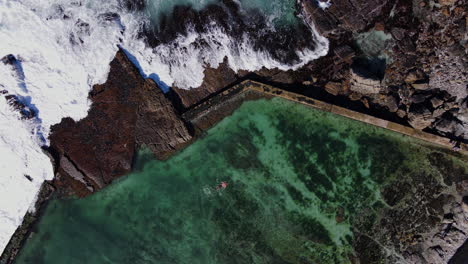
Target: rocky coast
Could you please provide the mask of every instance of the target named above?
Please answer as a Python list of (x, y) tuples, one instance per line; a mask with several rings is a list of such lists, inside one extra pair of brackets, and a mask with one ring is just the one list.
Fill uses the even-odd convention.
[[(159, 159), (165, 159), (192, 142), (198, 136), (235, 110), (243, 101), (265, 97), (264, 94), (243, 92), (238, 84), (249, 79), (275, 86), (279, 89), (393, 122), (451, 140), (455, 150), (468, 142), (468, 113), (467, 6), (463, 0), (405, 1), (380, 0), (376, 1), (334, 0), (329, 8), (323, 9), (314, 1), (301, 0), (297, 5), (299, 15), (330, 40), (330, 49), (327, 55), (311, 62), (295, 71), (270, 70), (265, 68), (254, 72), (241, 71), (235, 72), (224, 63), (217, 68), (206, 68), (202, 86), (188, 90), (175, 87), (165, 95), (153, 80), (145, 79), (123, 51), (119, 50), (112, 62), (106, 83), (94, 86), (89, 95), (92, 105), (87, 117), (79, 121), (66, 118), (51, 128), (50, 147), (45, 149), (54, 164), (55, 180), (45, 183), (45, 198), (38, 201), (38, 208), (45, 206), (49, 197), (84, 197), (100, 190), (131, 171), (137, 149), (147, 148)], [(362, 217), (354, 223), (354, 255), (349, 258), (355, 263), (464, 263), (468, 233), (468, 175), (465, 165), (456, 162), (467, 161), (466, 155), (452, 151), (450, 147), (445, 149), (434, 147), (434, 151), (427, 153), (430, 164), (437, 169), (432, 175), (408, 175), (403, 181), (393, 182), (381, 190), (384, 200), (390, 206), (380, 210), (376, 218), (375, 211), (362, 212)], [(31, 216), (17, 232), (1, 259), (1, 263), (12, 263), (25, 238), (30, 234), (35, 216)], [(27, 118), (34, 118), (34, 111), (4, 90), (5, 98)], [(13, 64), (15, 57), (1, 59), (4, 64)], [(439, 153), (449, 153), (457, 159), (448, 159)]]

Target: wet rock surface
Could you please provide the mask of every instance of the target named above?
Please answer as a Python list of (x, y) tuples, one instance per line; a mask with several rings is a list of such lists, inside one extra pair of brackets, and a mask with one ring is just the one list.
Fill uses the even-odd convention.
[(152, 80), (145, 80), (123, 52), (119, 52), (111, 63), (111, 70), (106, 83), (101, 85), (95, 85), (89, 95), (92, 105), (87, 117), (77, 122), (69, 118), (63, 119), (61, 123), (53, 126), (50, 138), (50, 149), (55, 156), (58, 164), (57, 173), (54, 183), (62, 193), (84, 196), (103, 188), (119, 177), (130, 172), (135, 151), (139, 147), (146, 146), (159, 158), (165, 158), (191, 139), (188, 129), (178, 117), (171, 103)]
[[(322, 86), (329, 81), (345, 83), (351, 81), (351, 91), (348, 95), (351, 100), (360, 100), (371, 108), (387, 108), (391, 112), (395, 112), (411, 126), (452, 138), (456, 141), (466, 142), (468, 138), (466, 133), (468, 124), (466, 120), (468, 73), (466, 35), (467, 24), (466, 19), (467, 7), (465, 1), (413, 1), (334, 1), (329, 8), (323, 9), (318, 6), (316, 1), (301, 1), (302, 13), (306, 19), (311, 19), (319, 31), (331, 40), (331, 49), (327, 57), (311, 63), (308, 67), (323, 79)], [(353, 73), (357, 62), (368, 70), (379, 68), (384, 70), (376, 75), (366, 74), (360, 76), (380, 81), (381, 89), (366, 89), (374, 86), (362, 86)], [(343, 46), (350, 47), (354, 53), (351, 62), (343, 61), (341, 51)], [(332, 67), (323, 66), (325, 61), (334, 63)], [(321, 63), (321, 69), (312, 65)], [(343, 10), (355, 10), (348, 12), (342, 14)], [(324, 86), (327, 91), (331, 89)]]
[[(174, 89), (184, 109), (191, 107), (199, 101), (218, 93), (226, 87), (247, 77), (304, 94), (319, 94), (316, 90), (320, 89), (334, 96), (346, 96), (350, 100), (340, 105), (347, 107), (352, 104), (349, 101), (360, 101), (364, 109), (374, 115), (395, 121), (460, 141), (467, 142), (467, 82), (466, 7), (462, 1), (454, 1), (449, 4), (435, 2), (431, 4), (420, 0), (406, 1), (383, 0), (379, 1), (334, 1), (329, 8), (323, 9), (318, 6), (317, 1), (298, 1), (298, 12), (308, 24), (312, 24), (331, 41), (328, 55), (311, 62), (296, 71), (262, 70), (255, 72), (233, 72), (227, 65), (227, 60), (216, 69), (208, 68), (205, 72), (205, 80), (199, 88), (190, 90)], [(198, 12), (191, 19), (201, 22)], [(214, 13), (223, 13), (219, 10)]]

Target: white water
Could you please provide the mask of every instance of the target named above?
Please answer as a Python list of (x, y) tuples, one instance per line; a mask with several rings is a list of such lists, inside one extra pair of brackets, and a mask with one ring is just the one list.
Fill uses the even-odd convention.
[[(79, 1), (59, 0), (0, 0), (0, 58), (11, 53), (19, 60), (23, 73), (18, 73), (14, 67), (0, 63), (0, 90), (6, 90), (11, 94), (30, 99), (30, 104), (39, 110), (38, 117), (29, 121), (20, 119), (20, 115), (0, 97), (0, 251), (1, 253), (27, 211), (35, 201), (42, 181), (53, 179), (53, 171), (47, 156), (40, 149), (41, 145), (49, 143), (40, 140), (41, 135), (47, 138), (51, 125), (59, 123), (63, 117), (70, 117), (78, 121), (86, 116), (90, 105), (87, 96), (93, 84), (102, 83), (106, 80), (110, 62), (117, 51), (119, 44), (136, 58), (146, 76), (156, 73), (165, 84), (187, 89), (197, 87), (202, 83), (204, 67), (208, 65), (215, 68), (227, 56), (230, 67), (236, 71), (243, 69), (254, 71), (262, 68), (297, 69), (310, 61), (326, 54), (328, 50), (328, 41), (312, 30), (318, 44), (316, 50), (297, 51), (301, 61), (294, 65), (283, 65), (264, 52), (254, 51), (246, 35), (241, 43), (232, 41), (219, 27), (214, 26), (210, 33), (202, 35), (192, 30), (185, 36), (180, 37), (170, 44), (151, 49), (141, 40), (137, 39), (137, 32), (143, 23), (149, 23), (143, 14), (125, 13), (116, 0), (83, 0)], [(101, 15), (110, 12), (120, 14), (120, 19), (107, 20)], [(198, 39), (204, 39), (209, 48), (197, 49), (194, 44)], [(24, 175), (29, 175), (34, 181), (29, 181)], [(80, 26), (86, 22), (88, 26)]]

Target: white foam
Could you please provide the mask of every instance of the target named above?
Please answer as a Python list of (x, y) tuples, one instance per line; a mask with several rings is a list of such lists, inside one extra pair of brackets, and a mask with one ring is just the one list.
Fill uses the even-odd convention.
[(316, 0), (320, 8), (324, 10), (330, 7), (331, 5), (331, 0), (324, 1), (318, 0)]
[[(142, 14), (124, 12), (118, 5), (119, 0), (83, 0), (79, 1), (59, 0), (0, 0), (0, 58), (12, 53), (20, 62), (24, 77), (9, 65), (0, 64), (0, 89), (23, 98), (30, 98), (30, 103), (39, 110), (37, 118), (28, 121), (20, 119), (19, 114), (0, 97), (0, 250), (1, 253), (28, 209), (33, 203), (43, 180), (53, 179), (53, 172), (47, 156), (43, 154), (40, 147), (48, 142), (39, 140), (41, 132), (47, 139), (51, 126), (60, 122), (63, 117), (70, 117), (78, 121), (86, 116), (90, 105), (87, 96), (92, 85), (105, 82), (109, 69), (109, 64), (118, 49), (118, 43), (137, 59), (146, 76), (156, 73), (162, 81), (169, 85), (187, 89), (197, 87), (202, 83), (205, 66), (217, 67), (227, 56), (230, 67), (235, 71), (242, 70), (256, 71), (262, 68), (297, 69), (310, 61), (326, 54), (328, 50), (328, 41), (311, 30), (318, 44), (315, 50), (306, 49), (297, 52), (300, 59), (295, 65), (284, 65), (273, 58), (266, 52), (254, 51), (247, 36), (239, 43), (232, 40), (216, 24), (208, 34), (201, 34), (191, 29), (186, 36), (181, 36), (171, 43), (151, 49), (136, 37), (143, 23), (150, 23)], [(105, 13), (115, 13), (120, 15), (120, 20), (105, 20), (101, 15)], [(197, 48), (196, 42), (202, 39), (208, 44), (204, 49)], [(29, 181), (24, 175), (29, 175), (34, 181)]]
[[(0, 100), (0, 196), (0, 251), (3, 251), (11, 236), (22, 221), (23, 217), (34, 202), (41, 185), (44, 180), (51, 180), (53, 176), (52, 166), (47, 156), (43, 154), (36, 137), (32, 132), (36, 128), (34, 123), (21, 120), (19, 113), (10, 107), (5, 100)], [(32, 181), (28, 180), (25, 175), (31, 176)]]
[[(31, 121), (19, 120), (19, 114), (10, 108), (4, 99), (0, 97), (0, 242), (0, 252), (4, 248), (28, 209), (34, 200), (44, 179), (53, 179), (53, 173), (49, 159), (40, 149), (37, 132), (42, 131), (47, 138), (51, 125), (59, 123), (62, 118), (68, 116), (78, 120), (86, 116), (89, 106), (87, 95), (92, 84), (105, 82), (110, 63), (117, 50), (116, 44), (120, 35), (120, 28), (114, 23), (103, 23), (96, 18), (101, 9), (116, 9), (103, 1), (102, 7), (91, 8), (68, 3), (64, 5), (64, 11), (70, 18), (65, 21), (56, 4), (62, 1), (38, 0), (28, 0), (18, 1), (0, 0), (0, 58), (11, 53), (19, 59), (24, 75), (24, 80), (18, 80), (18, 75), (12, 67), (0, 63), (0, 90), (7, 89), (8, 93), (31, 99), (31, 103), (39, 110), (38, 118)], [(75, 25), (78, 18), (90, 25), (90, 35), (83, 32)], [(69, 41), (72, 34), (76, 40), (81, 38), (84, 42), (78, 46)], [(29, 175), (34, 180), (30, 182), (24, 175)]]
[[(161, 80), (170, 85), (174, 85), (180, 88), (187, 89), (199, 87), (203, 81), (205, 67), (208, 65), (214, 69), (227, 58), (229, 66), (236, 72), (240, 70), (256, 71), (264, 67), (268, 69), (295, 70), (303, 66), (311, 61), (327, 54), (329, 43), (327, 39), (319, 35), (313, 26), (311, 28), (311, 33), (317, 44), (315, 50), (307, 49), (295, 51), (300, 60), (292, 65), (286, 65), (271, 57), (269, 53), (265, 51), (254, 50), (252, 43), (246, 33), (240, 42), (232, 39), (225, 33), (221, 27), (213, 25), (207, 33), (201, 34), (190, 28), (185, 36), (180, 36), (169, 44), (159, 46), (154, 49), (146, 48), (143, 43), (134, 40), (134, 38), (127, 38), (124, 42), (124, 46), (131, 50), (140, 63), (144, 72), (149, 73), (154, 72), (157, 68)], [(204, 43), (206, 44), (202, 50), (197, 43)]]

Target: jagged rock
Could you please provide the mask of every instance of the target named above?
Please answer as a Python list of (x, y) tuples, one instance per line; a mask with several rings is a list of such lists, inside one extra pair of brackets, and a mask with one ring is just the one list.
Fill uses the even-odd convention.
[(17, 60), (15, 56), (11, 54), (5, 56), (0, 59), (1, 62), (7, 65), (13, 65), (16, 61)]
[(409, 72), (408, 73), (405, 79), (405, 82), (410, 84), (414, 83), (418, 81), (424, 80), (426, 77), (424, 73), (421, 70), (417, 69), (418, 70), (413, 70)]
[(233, 83), (237, 80), (235, 72), (230, 68), (226, 60), (217, 68), (206, 68), (204, 72), (204, 78), (203, 83), (199, 87), (191, 89), (182, 89), (177, 87), (173, 87), (174, 92), (176, 93), (181, 100), (183, 107), (188, 108), (211, 95), (216, 93), (221, 90)]
[(427, 83), (412, 83), (411, 86), (416, 89), (419, 90), (425, 90), (429, 89), (429, 84)]
[(435, 121), (435, 118), (433, 117), (431, 112), (424, 106), (420, 104), (415, 104), (417, 105), (412, 105), (408, 114), (408, 120), (411, 126), (417, 129), (421, 130), (429, 126), (433, 122)]
[(350, 1), (344, 0), (335, 0), (331, 6), (324, 10), (319, 7), (318, 6), (316, 1), (307, 1), (301, 1), (306, 14), (311, 17), (320, 33), (326, 37), (336, 31), (338, 27), (342, 29), (357, 32), (361, 31), (368, 26), (372, 25), (377, 18), (388, 15), (390, 10), (387, 7), (393, 2), (388, 0), (363, 1), (359, 0), (354, 0)]
[(176, 150), (191, 140), (191, 136), (188, 132), (187, 128), (183, 122), (179, 119), (173, 106), (169, 100), (165, 98), (161, 90), (155, 86), (152, 80), (147, 79), (141, 88), (143, 93), (140, 99), (138, 110), (138, 117), (136, 125), (136, 143), (149, 148), (157, 157), (162, 159), (166, 158)]
[(402, 109), (398, 109), (396, 113), (400, 118), (404, 118), (407, 114), (405, 110)]
[(405, 29), (397, 27), (391, 29), (391, 33), (394, 39), (398, 40), (402, 40), (405, 37), (406, 31)]
[(398, 104), (397, 100), (394, 96), (390, 95), (386, 95), (383, 101), (383, 105), (387, 107), (390, 112), (397, 112), (398, 108)]
[(467, 63), (462, 60), (463, 56), (452, 56), (447, 53), (443, 52), (438, 52), (438, 63), (434, 63), (431, 68), (431, 71), (429, 85), (430, 87), (437, 88), (447, 91), (450, 95), (455, 96), (458, 100), (462, 100), (468, 96), (468, 91), (467, 87), (468, 79), (468, 70)]
[(443, 105), (444, 102), (445, 101), (439, 98), (435, 97), (430, 100), (432, 105), (434, 108), (438, 108), (439, 106)]
[(465, 133), (465, 129), (464, 127), (459, 120), (456, 119), (452, 116), (451, 118), (447, 117), (439, 120), (439, 121), (434, 124), (434, 128), (444, 133), (448, 133), (452, 134), (456, 136), (460, 136)]
[(6, 97), (5, 98), (10, 106), (11, 106), (17, 111), (21, 114), (21, 118), (24, 119), (32, 119), (36, 117), (38, 112), (34, 109), (26, 105), (19, 97), (15, 95), (8, 94), (4, 96)]
[(347, 45), (345, 45), (343, 46), (337, 47), (334, 51), (335, 55), (341, 59), (338, 61), (334, 63), (336, 63), (340, 61), (348, 62), (349, 63), (355, 55), (355, 53), (351, 47)]
[(414, 93), (411, 97), (410, 99), (412, 103), (417, 104), (424, 102), (428, 96), (428, 95), (421, 93)]
[(462, 200), (462, 208), (467, 218), (468, 218), (468, 196), (464, 196)]
[(444, 6), (454, 5), (457, 0), (438, 0), (439, 4), (443, 5)]
[(318, 7), (313, 1), (302, 1), (303, 11), (307, 19), (312, 20), (316, 27), (318, 32), (323, 36), (327, 37), (332, 34), (337, 30), (338, 24), (338, 20), (332, 16), (332, 15)]
[(351, 73), (351, 78), (350, 87), (351, 91), (352, 91), (363, 94), (378, 94), (382, 87), (381, 86), (380, 80), (377, 80), (372, 78), (368, 78), (364, 77), (352, 70)]
[[(152, 80), (144, 80), (138, 71), (122, 51), (119, 51), (111, 64), (111, 68), (106, 83), (94, 86), (88, 98), (93, 102), (87, 117), (77, 122), (69, 118), (64, 118), (61, 123), (55, 125), (51, 128), (50, 147), (59, 160), (58, 174), (54, 183), (62, 192), (85, 196), (110, 184), (114, 179), (130, 172), (134, 155), (138, 145), (144, 145), (149, 147), (157, 157), (164, 158), (169, 153), (178, 149), (191, 138), (187, 128), (177, 116), (172, 106)], [(150, 134), (145, 136), (141, 133)]]
[(329, 93), (336, 96), (336, 95), (340, 94), (340, 93), (343, 89), (343, 85), (341, 83), (337, 82), (328, 82), (325, 86), (325, 90)]
[(444, 108), (438, 108), (434, 110), (432, 116), (435, 118), (442, 116), (446, 111)]
[(362, 98), (362, 94), (354, 92), (351, 92), (349, 96), (350, 100), (355, 101), (360, 100)]

